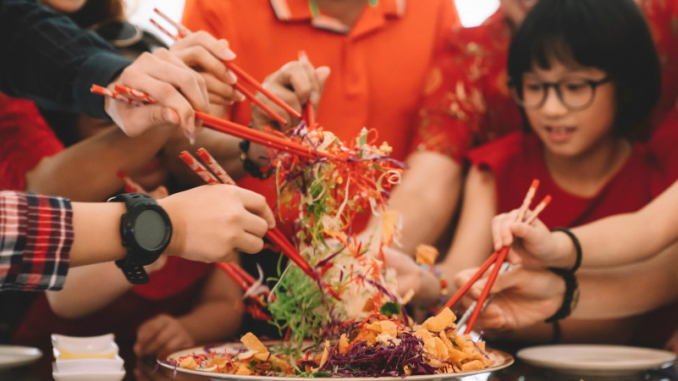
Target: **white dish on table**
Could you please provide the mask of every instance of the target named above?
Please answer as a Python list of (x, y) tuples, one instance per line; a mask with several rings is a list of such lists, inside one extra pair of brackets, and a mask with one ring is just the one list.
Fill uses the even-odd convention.
[(34, 362), (42, 357), (42, 353), (39, 349), (31, 347), (7, 345), (0, 345), (0, 369), (7, 369), (27, 365)]
[(55, 360), (53, 364), (53, 378), (57, 381), (88, 381), (92, 380), (103, 381), (120, 381), (125, 377), (124, 362), (118, 354), (119, 348), (115, 342), (113, 334), (91, 337), (74, 337), (52, 334), (53, 353)]
[[(491, 372), (505, 368), (513, 364), (514, 360), (513, 356), (501, 351), (490, 349), (486, 349), (486, 353), (495, 361), (495, 365), (485, 369), (473, 371), (427, 375), (421, 375), (402, 377), (363, 377), (345, 378), (333, 377), (337, 379), (356, 381), (437, 381), (456, 380), (463, 377)], [(255, 381), (309, 381), (310, 378), (296, 377), (249, 376), (201, 371), (196, 371), (174, 366), (166, 362), (158, 360), (159, 364), (164, 367), (182, 373), (200, 376), (214, 380)], [(217, 346), (210, 346), (207, 352), (204, 346), (180, 351), (167, 356), (167, 360), (175, 360), (183, 356), (191, 354), (203, 354), (213, 351), (221, 352), (226, 351), (230, 353), (244, 350), (244, 345), (236, 342)], [(266, 346), (274, 345), (280, 342), (264, 342)], [(322, 378), (326, 380), (329, 378)]]
[(120, 350), (114, 340), (114, 335), (110, 334), (90, 337), (73, 337), (56, 334), (52, 334), (51, 338), (53, 349), (54, 358), (58, 360), (79, 359), (87, 358), (98, 359), (114, 359)]
[(53, 365), (53, 376), (56, 381), (85, 381), (89, 380), (106, 381), (120, 381), (125, 377), (124, 362), (117, 354), (114, 359), (86, 359), (64, 360), (56, 360)]
[(676, 359), (676, 354), (666, 351), (654, 349), (637, 347), (608, 345), (551, 345), (526, 348), (517, 353), (518, 358), (531, 365), (556, 371), (562, 373), (577, 375), (620, 376), (642, 373), (650, 370), (665, 368), (673, 365)]

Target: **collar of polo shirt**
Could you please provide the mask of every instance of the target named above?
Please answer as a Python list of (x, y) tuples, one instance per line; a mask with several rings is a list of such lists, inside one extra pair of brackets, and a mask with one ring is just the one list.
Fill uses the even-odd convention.
[[(310, 22), (314, 27), (332, 32), (344, 34), (348, 34), (352, 32), (351, 28), (335, 18), (324, 15), (320, 15), (314, 18), (311, 11), (308, 0), (269, 0), (272, 6), (277, 18), (282, 21), (287, 22)], [(370, 25), (374, 26), (378, 26), (383, 23), (385, 19), (400, 18), (405, 14), (406, 8), (406, 0), (379, 0), (378, 4), (370, 7), (366, 7), (365, 13), (361, 18), (356, 26), (352, 27), (354, 32), (359, 24), (366, 22)]]

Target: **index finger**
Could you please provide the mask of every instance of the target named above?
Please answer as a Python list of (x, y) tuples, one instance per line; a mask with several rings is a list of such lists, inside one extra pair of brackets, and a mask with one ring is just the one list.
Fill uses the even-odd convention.
[(254, 192), (242, 189), (243, 191), (241, 199), (245, 208), (250, 212), (264, 219), (268, 224), (270, 229), (276, 226), (274, 215), (272, 211), (268, 205), (266, 201), (265, 197)]

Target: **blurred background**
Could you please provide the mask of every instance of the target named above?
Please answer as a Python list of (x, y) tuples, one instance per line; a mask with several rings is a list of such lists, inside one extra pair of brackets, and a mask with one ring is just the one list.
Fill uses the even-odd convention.
[[(177, 21), (179, 20), (182, 12), (185, 0), (126, 0), (128, 14), (131, 22), (157, 34), (157, 30), (150, 24), (149, 19), (152, 16), (154, 7), (158, 7), (164, 12)], [(450, 0), (455, 2), (463, 25), (466, 27), (476, 26), (483, 22), (486, 18), (496, 11), (499, 4), (499, 0)], [(162, 36), (169, 45), (169, 38)]]

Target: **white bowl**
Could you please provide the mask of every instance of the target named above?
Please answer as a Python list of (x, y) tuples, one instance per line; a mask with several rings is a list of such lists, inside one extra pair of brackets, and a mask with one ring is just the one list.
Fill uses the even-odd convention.
[(114, 359), (120, 350), (114, 340), (114, 335), (110, 334), (92, 337), (75, 337), (53, 334), (51, 336), (53, 351), (55, 359), (60, 360), (87, 359)]
[(53, 366), (53, 376), (56, 381), (88, 381), (92, 380), (103, 381), (119, 381), (123, 379), (125, 375), (122, 358), (116, 355), (114, 359), (85, 359), (63, 360), (56, 360)]

